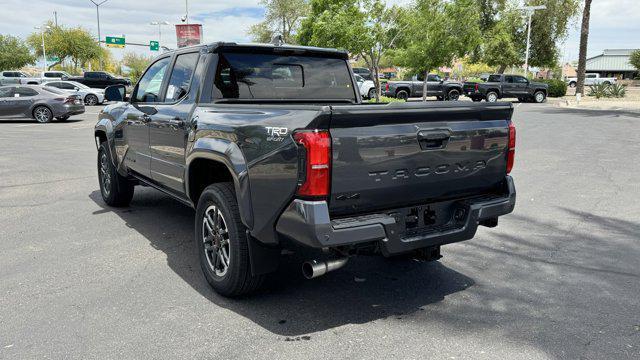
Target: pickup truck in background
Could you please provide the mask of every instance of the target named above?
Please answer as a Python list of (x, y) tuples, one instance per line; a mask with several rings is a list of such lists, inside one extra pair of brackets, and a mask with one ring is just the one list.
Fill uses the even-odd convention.
[(393, 256), (401, 255), (426, 260), (440, 259), (440, 246), (473, 238), (479, 225), (495, 228), (499, 216), (512, 212), (517, 194), (510, 173), (514, 163), (516, 132), (511, 119), (513, 108), (510, 103), (467, 104), (438, 102), (422, 103), (363, 104), (345, 52), (332, 49), (263, 44), (218, 43), (178, 49), (161, 55), (150, 64), (128, 98), (123, 84), (106, 88), (106, 100), (117, 101), (101, 110), (94, 132), (98, 152), (97, 163), (99, 185), (103, 200), (110, 206), (128, 206), (136, 185), (150, 186), (195, 209), (195, 244), (204, 276), (214, 290), (226, 296), (237, 296), (257, 289), (267, 274), (276, 270), (282, 250), (304, 250), (310, 259), (302, 265), (302, 273), (310, 279), (344, 266), (350, 257), (362, 254)]
[(502, 98), (518, 98), (520, 102), (533, 101), (537, 103), (541, 103), (545, 101), (548, 93), (548, 85), (543, 83), (533, 82), (522, 76), (516, 75), (493, 74), (489, 76), (487, 82), (465, 82), (463, 85), (463, 91), (464, 95), (471, 98), (474, 102), (478, 102), (484, 99), (488, 102), (495, 102)]
[(41, 84), (42, 80), (39, 78), (31, 76), (22, 71), (0, 71), (0, 86), (11, 85), (36, 85)]
[(63, 77), (62, 80), (74, 81), (85, 85), (91, 88), (105, 88), (112, 85), (120, 85), (131, 86), (131, 80), (127, 78), (118, 77), (107, 72), (101, 71), (87, 71), (89, 72), (84, 72), (83, 76), (75, 77), (74, 76), (68, 77)]
[[(383, 95), (406, 100), (410, 97), (422, 97), (424, 86), (424, 76), (420, 75), (414, 75), (409, 81), (390, 81), (385, 84), (383, 90)], [(442, 79), (436, 74), (429, 74), (427, 78), (427, 96), (435, 96), (439, 100), (448, 100), (457, 101), (462, 92), (462, 83), (453, 81), (446, 81)]]
[[(600, 74), (594, 73), (585, 73), (585, 86), (589, 86), (597, 84), (604, 84), (609, 85), (616, 84), (617, 79), (612, 77), (600, 77)], [(577, 86), (577, 77), (569, 77), (565, 79), (565, 81), (569, 87), (573, 88)]]

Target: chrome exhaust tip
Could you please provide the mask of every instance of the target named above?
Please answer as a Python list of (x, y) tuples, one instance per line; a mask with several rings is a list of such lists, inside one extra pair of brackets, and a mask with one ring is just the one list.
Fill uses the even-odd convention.
[(347, 263), (348, 259), (347, 257), (325, 261), (312, 260), (303, 263), (302, 268), (303, 275), (307, 279), (312, 279), (323, 275), (327, 273), (341, 268)]

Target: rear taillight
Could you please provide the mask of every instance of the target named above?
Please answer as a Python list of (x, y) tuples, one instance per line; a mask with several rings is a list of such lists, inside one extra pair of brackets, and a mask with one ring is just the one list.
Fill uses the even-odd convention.
[(516, 130), (515, 126), (513, 122), (509, 122), (509, 128), (508, 151), (506, 171), (508, 175), (513, 168), (515, 155), (516, 139)]
[(325, 197), (329, 195), (331, 152), (331, 139), (328, 131), (312, 130), (314, 131), (301, 131), (293, 133), (293, 137), (296, 143), (302, 146), (300, 154), (301, 160), (300, 167), (305, 170), (300, 172), (298, 183), (297, 195), (305, 197)]
[(75, 102), (75, 98), (73, 97), (69, 97), (64, 100), (64, 102), (68, 104), (71, 104)]
[(475, 92), (478, 92), (479, 88), (479, 84), (477, 82), (475, 85)]
[(388, 91), (389, 91), (389, 85), (388, 81), (385, 85), (385, 90)]

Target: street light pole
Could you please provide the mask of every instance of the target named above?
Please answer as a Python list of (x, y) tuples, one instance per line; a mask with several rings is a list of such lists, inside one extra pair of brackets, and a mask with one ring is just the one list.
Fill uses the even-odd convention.
[(546, 9), (546, 5), (542, 5), (538, 6), (525, 6), (520, 9), (527, 11), (528, 16), (527, 39), (526, 49), (525, 62), (525, 77), (528, 77), (529, 68), (530, 42), (531, 28), (532, 16), (536, 10)]
[[(101, 5), (107, 2), (109, 0), (104, 0), (100, 2), (97, 2), (93, 0), (89, 0), (96, 6), (97, 20), (98, 42), (98, 43), (101, 48), (101, 39), (100, 22), (99, 9), (100, 5)], [(101, 70), (103, 66), (102, 60), (102, 56), (100, 56), (99, 65), (100, 63)]]
[(41, 30), (42, 43), (43, 59), (43, 72), (48, 70), (47, 69), (47, 63), (46, 52), (44, 36), (45, 31), (50, 29), (52, 28), (48, 25), (44, 26), (35, 26), (34, 29)]
[(161, 46), (162, 41), (161, 40), (161, 26), (164, 25), (169, 25), (171, 24), (167, 21), (153, 21), (149, 24), (152, 25), (158, 25), (159, 38), (158, 39), (159, 46)]

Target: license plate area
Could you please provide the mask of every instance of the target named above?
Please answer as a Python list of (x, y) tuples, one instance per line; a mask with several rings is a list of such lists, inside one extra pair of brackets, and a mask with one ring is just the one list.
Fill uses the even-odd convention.
[(395, 218), (400, 233), (398, 234), (400, 238), (410, 238), (424, 236), (433, 233), (456, 229), (462, 227), (466, 221), (468, 210), (468, 206), (458, 201), (448, 201), (410, 207), (397, 210), (389, 214)]

